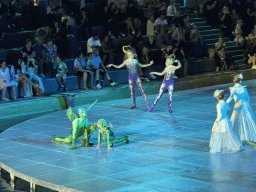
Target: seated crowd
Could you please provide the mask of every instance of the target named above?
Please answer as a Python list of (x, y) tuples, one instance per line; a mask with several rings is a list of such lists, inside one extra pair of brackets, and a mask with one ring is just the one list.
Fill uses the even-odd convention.
[[(68, 68), (64, 61), (68, 58), (75, 58), (73, 72), (78, 78), (78, 84), (80, 89), (96, 88), (100, 89), (102, 85), (101, 79), (107, 78), (111, 86), (115, 85), (105, 67), (108, 63), (117, 63), (120, 51), (114, 43), (116, 39), (127, 37), (131, 39), (129, 43), (136, 54), (138, 60), (142, 63), (149, 63), (149, 48), (157, 48), (161, 59), (159, 63), (164, 64), (165, 57), (173, 53), (181, 61), (184, 71), (176, 75), (185, 77), (187, 73), (188, 59), (195, 59), (208, 57), (208, 45), (204, 42), (196, 24), (189, 23), (189, 15), (178, 10), (175, 5), (175, 0), (170, 0), (170, 6), (157, 0), (129, 0), (117, 1), (111, 0), (105, 1), (101, 0), (96, 2), (87, 0), (75, 1), (70, 0), (48, 1), (25, 1), (21, 3), (15, 0), (8, 4), (0, 3), (0, 23), (4, 21), (6, 28), (0, 34), (4, 35), (9, 29), (24, 30), (36, 30), (35, 40), (27, 40), (21, 51), (21, 56), (13, 63), (2, 62), (0, 72), (0, 85), (3, 100), (7, 100), (4, 93), (11, 87), (18, 86), (19, 94), (22, 87), (25, 96), (42, 95), (44, 91), (43, 78), (55, 78), (59, 85), (59, 90), (67, 91), (67, 85), (66, 80)], [(252, 20), (256, 15), (253, 8), (248, 9), (244, 18), (235, 17), (237, 7), (242, 3), (238, 0), (229, 0), (221, 10), (220, 0), (208, 0), (203, 6), (203, 1), (194, 0), (194, 11), (207, 17), (209, 23), (215, 27), (219, 27), (223, 30), (224, 36), (234, 34), (235, 43), (250, 47), (255, 42), (251, 36), (245, 37), (248, 31), (244, 27), (249, 25), (245, 18)], [(212, 51), (219, 57), (219, 64), (217, 70), (226, 68), (225, 44), (221, 37)], [(140, 74), (145, 80), (154, 79), (154, 75), (149, 75), (150, 71), (139, 69)], [(103, 26), (103, 30), (98, 33), (93, 33), (93, 26)], [(97, 5), (90, 9), (86, 6), (93, 4)], [(249, 4), (250, 0), (246, 0), (245, 7)], [(96, 13), (103, 13), (100, 18)], [(248, 55), (254, 52), (250, 49)], [(41, 27), (39, 21), (43, 21)], [(13, 93), (13, 99), (17, 94)], [(81, 46), (81, 42), (86, 45)]]

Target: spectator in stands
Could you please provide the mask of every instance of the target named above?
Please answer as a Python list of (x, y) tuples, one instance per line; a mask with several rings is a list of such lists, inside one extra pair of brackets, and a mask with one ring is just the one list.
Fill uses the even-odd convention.
[(126, 9), (127, 14), (127, 18), (126, 18), (125, 22), (127, 25), (128, 35), (131, 36), (131, 33), (129, 32), (132, 32), (132, 34), (135, 34), (134, 26), (133, 25), (133, 21), (134, 19), (138, 19), (141, 18), (140, 12), (138, 8), (138, 6), (137, 8), (132, 0), (128, 0), (128, 5)]
[(0, 67), (0, 89), (2, 92), (2, 100), (4, 101), (8, 101), (10, 100), (5, 97), (7, 87), (11, 87), (13, 92), (13, 98), (15, 101), (16, 97), (16, 90), (15, 88), (18, 84), (17, 80), (15, 79), (13, 74), (11, 74), (11, 72), (14, 72), (14, 68), (13, 65), (10, 73), (10, 68), (6, 67), (6, 62), (2, 61), (1, 60)]
[(51, 36), (51, 32), (49, 26), (46, 25), (46, 22), (42, 27), (37, 30), (35, 35), (35, 39), (39, 39), (43, 41), (44, 41), (50, 37)]
[(233, 31), (233, 35), (235, 36), (234, 42), (235, 40), (236, 44), (237, 45), (243, 46), (244, 40), (242, 28), (243, 24), (243, 21), (241, 20), (239, 20), (234, 32)]
[(191, 31), (189, 36), (190, 40), (190, 48), (187, 53), (188, 58), (189, 57), (196, 58), (207, 57), (208, 53), (208, 47), (206, 43), (204, 42), (201, 34), (198, 30), (198, 29), (197, 25), (193, 24), (192, 25), (193, 29)]
[(219, 4), (218, 0), (207, 0), (204, 5), (204, 15), (207, 19), (207, 22), (208, 24), (213, 26), (214, 27), (218, 27), (220, 22), (218, 19), (219, 8)]
[(35, 59), (31, 58), (30, 58), (28, 62), (27, 69), (27, 73), (29, 76), (29, 80), (38, 84), (39, 84), (39, 86), (36, 90), (36, 95), (39, 96), (43, 96), (43, 94), (45, 90), (44, 85), (41, 78), (37, 75), (38, 71), (38, 68), (35, 62)]
[(251, 34), (256, 37), (256, 24), (254, 24), (254, 28), (252, 29)]
[(235, 9), (233, 9), (232, 12), (231, 17), (232, 15), (232, 21), (233, 27), (236, 27), (234, 25), (236, 25), (238, 23), (239, 17)]
[(54, 27), (52, 31), (52, 37), (54, 41), (54, 42), (58, 48), (58, 54), (64, 55), (68, 55), (67, 51), (68, 49), (68, 42), (66, 30), (61, 27), (60, 24), (61, 23), (55, 22)]
[(177, 23), (181, 24), (182, 20), (181, 12), (178, 10), (173, 18), (172, 17), (171, 24), (173, 24)]
[(87, 79), (89, 75), (90, 80), (89, 82), (90, 88), (94, 89), (95, 87), (93, 86), (94, 78), (94, 74), (89, 65), (88, 66), (85, 57), (83, 55), (82, 51), (79, 51), (78, 53), (78, 57), (75, 59), (74, 64), (74, 71), (76, 75), (78, 78), (78, 85), (80, 90), (81, 84), (81, 79), (83, 79), (83, 90), (88, 90), (87, 85)]
[(153, 44), (153, 42), (155, 35), (155, 27), (154, 16), (153, 15), (149, 17), (151, 18), (147, 21), (147, 35), (149, 39), (150, 44)]
[(114, 48), (112, 42), (109, 36), (107, 34), (104, 38), (104, 40), (102, 42), (102, 49), (103, 55), (103, 59), (102, 61), (104, 65), (107, 60), (108, 62), (109, 63), (115, 63), (115, 59), (116, 55), (114, 51), (116, 50)]
[[(34, 83), (33, 82), (29, 80), (30, 76), (27, 69), (28, 69), (28, 61), (30, 61), (26, 59), (25, 63), (22, 57), (18, 61), (18, 65), (16, 69), (16, 75), (19, 83), (21, 83), (24, 91), (24, 98), (28, 97), (32, 97), (33, 96), (32, 87), (36, 90), (39, 88), (39, 85)], [(22, 88), (18, 86), (19, 97), (20, 97), (21, 89), (19, 88)]]
[(170, 39), (168, 37), (168, 35), (167, 35), (164, 27), (161, 27), (160, 29), (160, 33), (158, 34), (156, 42), (157, 48), (161, 50), (162, 51), (164, 51), (167, 45), (170, 44)]
[(89, 34), (88, 34), (91, 38), (92, 32), (92, 31), (90, 23), (88, 17), (87, 17), (85, 9), (82, 9), (80, 12), (79, 23), (81, 31), (82, 37), (82, 41), (88, 40), (87, 39), (87, 37), (85, 31), (87, 27)]
[(178, 41), (179, 45), (184, 48), (185, 44), (185, 29), (182, 28), (179, 23), (175, 23), (175, 29), (172, 35), (172, 39)]
[(58, 56), (56, 56), (57, 66), (56, 65), (57, 71), (56, 79), (59, 85), (58, 91), (59, 90), (64, 90), (62, 91), (66, 92), (68, 91), (67, 86), (66, 79), (67, 75), (66, 75), (68, 71), (67, 66), (64, 62), (62, 62), (61, 58)]
[[(63, 26), (62, 28), (64, 35), (65, 33), (68, 41), (68, 49), (67, 56), (70, 57), (75, 57), (76, 54), (79, 48), (80, 47), (79, 42), (76, 37), (76, 31), (74, 30), (72, 30), (72, 26), (67, 23), (69, 23), (69, 19), (65, 19), (62, 24)], [(69, 16), (68, 18), (70, 18)]]
[[(148, 79), (155, 79), (157, 78), (153, 75), (149, 75), (150, 71), (150, 67), (148, 67), (142, 68), (138, 66), (139, 72), (142, 80), (143, 78), (146, 81), (151, 81)], [(147, 46), (143, 46), (142, 50), (141, 53), (142, 51), (142, 56), (140, 57), (141, 63), (142, 64), (146, 64), (150, 63), (149, 54), (148, 56), (149, 50)]]
[(33, 45), (33, 47), (35, 54), (36, 63), (38, 67), (38, 73), (39, 73), (41, 77), (45, 78), (44, 72), (44, 68), (45, 54), (45, 46), (43, 44), (42, 40), (38, 39), (36, 40), (36, 44)]
[(158, 11), (159, 15), (164, 14), (166, 17), (167, 13), (167, 7), (166, 3), (162, 3)]
[(167, 20), (165, 17), (165, 14), (163, 13), (162, 12), (157, 20), (156, 18), (155, 24), (156, 30), (159, 31), (160, 27), (164, 27), (166, 29), (170, 28), (169, 27)]
[(55, 76), (57, 67), (56, 64), (57, 51), (57, 47), (54, 43), (53, 45), (53, 40), (49, 38), (47, 41), (46, 45), (45, 43), (44, 45), (46, 49), (45, 52), (45, 70), (44, 70), (46, 74), (47, 77), (51, 77)]
[(255, 23), (256, 9), (256, 1), (254, 4), (251, 0), (247, 0), (247, 2), (245, 2), (246, 14), (244, 14), (244, 16), (243, 20), (246, 21), (246, 29), (245, 34), (248, 35), (252, 28), (253, 28), (252, 23)]
[(220, 27), (223, 33), (224, 37), (230, 37), (232, 34), (233, 27), (232, 26), (233, 22), (232, 24), (232, 17), (229, 11), (229, 8), (226, 6), (224, 6), (219, 18), (220, 18), (221, 24), (221, 26)]
[(215, 45), (215, 50), (217, 54), (217, 59), (216, 64), (217, 62), (217, 67), (216, 71), (223, 70), (228, 68), (226, 61), (226, 44), (224, 43), (222, 38), (219, 38), (218, 42)]
[(93, 48), (99, 48), (97, 49), (101, 48), (101, 42), (100, 42), (98, 34), (94, 33), (93, 35), (92, 33), (92, 37), (88, 39), (87, 44), (87, 51), (88, 55), (90, 53), (92, 53)]
[(109, 81), (111, 86), (115, 86), (116, 84), (117, 83), (113, 82), (108, 73), (108, 72), (105, 67), (99, 55), (99, 49), (97, 48), (93, 48), (93, 50), (89, 60), (89, 64), (87, 65), (91, 65), (92, 68), (91, 68), (94, 73), (96, 73), (96, 88), (100, 89), (103, 86), (100, 83), (99, 76), (101, 76), (103, 81), (105, 75), (108, 81)]
[[(173, 40), (171, 44), (172, 45), (171, 48), (167, 54), (168, 55), (173, 54), (175, 55), (177, 60), (180, 60), (182, 64), (182, 68), (181, 69), (177, 71), (179, 77), (184, 76), (182, 77), (186, 77), (187, 75), (187, 69), (188, 63), (184, 52), (182, 47), (180, 45), (178, 41), (177, 40)], [(177, 76), (173, 77), (176, 78), (177, 78)]]
[(189, 22), (189, 16), (186, 12), (183, 16), (182, 14), (182, 19), (180, 25), (181, 23), (181, 27), (187, 31), (190, 31), (192, 27)]
[(167, 9), (167, 14), (166, 15), (168, 19), (170, 25), (172, 19), (176, 14), (177, 13), (177, 9), (175, 4), (175, 0), (171, 0), (170, 4)]
[(256, 51), (256, 40), (254, 35), (252, 34), (249, 35), (249, 36), (245, 38), (246, 40), (246, 45), (245, 58), (248, 59), (248, 54), (253, 55), (254, 55), (254, 54)]
[(32, 41), (29, 39), (27, 39), (26, 42), (25, 48), (24, 46), (21, 51), (22, 52), (22, 56), (24, 59), (25, 57), (27, 61), (29, 58), (34, 58), (36, 56), (35, 53), (34, 48), (32, 46)]

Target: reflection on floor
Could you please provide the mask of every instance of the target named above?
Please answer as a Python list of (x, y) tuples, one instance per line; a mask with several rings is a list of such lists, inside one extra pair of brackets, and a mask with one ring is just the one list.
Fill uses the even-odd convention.
[[(66, 116), (66, 111), (61, 111), (30, 120), (9, 129), (0, 134), (0, 162), (12, 168), (17, 171), (35, 178), (52, 183), (83, 191), (137, 191), (164, 191), (179, 192), (186, 191), (229, 192), (256, 191), (256, 166), (255, 161), (256, 149), (245, 143), (245, 150), (235, 153), (209, 154), (209, 140), (213, 123), (216, 117), (216, 107), (217, 101), (212, 95), (216, 87), (210, 87), (184, 91), (175, 92), (173, 98), (173, 113), (169, 114), (167, 110), (167, 94), (164, 94), (152, 113), (148, 113), (141, 97), (137, 97), (138, 109), (134, 110), (127, 109), (131, 104), (131, 100), (127, 99), (98, 103), (92, 108), (88, 115), (89, 123), (94, 123), (102, 117), (113, 124), (113, 130), (117, 136), (130, 135), (130, 144), (117, 144), (110, 150), (106, 149), (106, 144), (102, 143), (101, 148), (97, 150), (97, 131), (92, 137), (93, 147), (83, 148), (77, 139), (77, 150), (70, 150), (71, 145), (64, 145), (51, 140), (52, 135), (66, 137), (71, 130), (71, 123)], [(254, 113), (256, 110), (256, 92), (252, 83), (248, 87), (251, 98), (251, 103)], [(225, 89), (226, 99), (229, 94), (227, 85), (217, 87)], [(147, 100), (152, 104), (156, 95), (150, 95)], [(229, 106), (233, 108), (233, 102)], [(75, 113), (78, 108), (74, 108)]]

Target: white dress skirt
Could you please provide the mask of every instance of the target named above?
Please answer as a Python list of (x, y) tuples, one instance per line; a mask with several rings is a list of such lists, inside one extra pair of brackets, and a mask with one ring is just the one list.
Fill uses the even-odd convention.
[(246, 101), (240, 101), (235, 104), (235, 107), (231, 117), (231, 122), (233, 129), (234, 132), (238, 137), (241, 141), (252, 141), (256, 142), (256, 129), (255, 118), (252, 110), (249, 103)]
[(222, 100), (217, 105), (217, 118), (213, 126), (212, 130), (212, 134), (211, 136), (209, 145), (210, 149), (210, 153), (227, 152), (235, 152), (240, 150), (243, 149), (242, 143), (234, 133), (232, 129), (232, 126), (227, 114), (227, 112), (230, 108), (226, 102)]
[(242, 144), (232, 130), (232, 127), (229, 119), (227, 118), (226, 118), (217, 123), (215, 122), (212, 129), (212, 134), (210, 140), (210, 153), (227, 152), (235, 152), (240, 150), (243, 148)]

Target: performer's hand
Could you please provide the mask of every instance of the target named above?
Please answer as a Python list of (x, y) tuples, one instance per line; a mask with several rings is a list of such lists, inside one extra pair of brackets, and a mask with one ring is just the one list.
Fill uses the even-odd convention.
[(149, 75), (153, 75), (154, 73), (155, 72), (150, 72)]
[(150, 65), (153, 65), (154, 63), (153, 59), (150, 63)]
[(100, 145), (97, 145), (97, 148), (100, 148)]
[(114, 65), (110, 64), (105, 67), (109, 68), (113, 66)]

